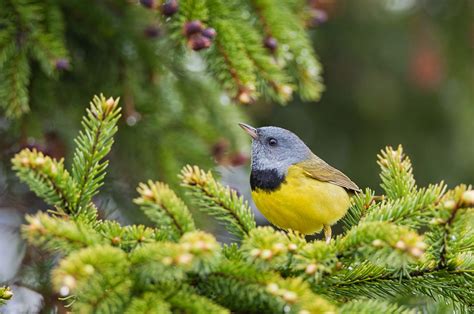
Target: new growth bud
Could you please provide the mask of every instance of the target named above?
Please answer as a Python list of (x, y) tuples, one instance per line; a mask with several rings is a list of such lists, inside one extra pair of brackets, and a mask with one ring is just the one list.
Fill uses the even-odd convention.
[(154, 200), (154, 194), (152, 190), (147, 187), (145, 188), (141, 191), (141, 193), (142, 197), (146, 200), (150, 200), (150, 201)]
[(315, 273), (317, 269), (317, 265), (315, 264), (310, 264), (306, 267), (305, 272), (309, 275), (311, 275)]
[(404, 241), (400, 240), (395, 244), (395, 247), (400, 250), (404, 250), (406, 249), (406, 245)]
[(473, 206), (474, 204), (474, 190), (468, 190), (463, 193), (461, 198), (463, 203), (467, 205), (468, 206)]
[(42, 164), (43, 166), (45, 162), (45, 158), (41, 156), (38, 156), (34, 161), (35, 166), (40, 166), (41, 168)]
[(116, 102), (112, 97), (109, 97), (106, 101), (102, 103), (102, 108), (104, 112), (105, 117), (106, 116), (112, 112), (115, 108), (117, 103)]
[(111, 241), (113, 245), (119, 245), (121, 242), (121, 238), (118, 236), (114, 236), (116, 237), (113, 237)]
[(211, 40), (208, 38), (200, 34), (195, 34), (191, 36), (188, 41), (188, 46), (193, 50), (198, 51), (203, 49), (208, 48), (211, 46)]
[(43, 226), (39, 218), (34, 217), (30, 222), (28, 228), (32, 231), (42, 230), (43, 228)]
[(293, 303), (296, 302), (297, 298), (297, 294), (295, 292), (289, 291), (287, 291), (283, 293), (283, 296), (282, 296), (285, 301), (289, 303)]
[(188, 253), (184, 253), (184, 254), (179, 255), (177, 259), (177, 263), (183, 265), (185, 265), (190, 264), (193, 258), (193, 255)]
[(200, 240), (195, 243), (194, 242), (193, 248), (196, 250), (201, 250), (201, 251), (206, 249), (206, 245), (207, 243), (201, 240)]
[(269, 36), (264, 39), (264, 46), (268, 49), (273, 53), (275, 52), (278, 47), (278, 43), (276, 39), (273, 37)]
[(3, 292), (2, 297), (3, 299), (8, 300), (12, 298), (13, 294), (11, 290), (9, 289), (11, 288), (6, 288)]
[(380, 247), (384, 246), (384, 242), (381, 240), (379, 239), (375, 239), (377, 240), (372, 241), (372, 246), (376, 247)]
[(259, 249), (252, 249), (250, 252), (250, 256), (254, 257), (258, 257), (261, 253), (261, 250)]
[(260, 255), (261, 258), (267, 260), (272, 258), (273, 254), (271, 250), (267, 249), (266, 249), (262, 251)]
[(252, 102), (252, 98), (249, 93), (250, 92), (243, 90), (245, 91), (241, 91), (237, 96), (238, 101), (243, 104), (250, 104), (248, 103)]
[(88, 264), (87, 263), (84, 267), (84, 272), (89, 275), (93, 274), (95, 271), (94, 267), (92, 265)]
[(185, 35), (185, 36), (189, 37), (194, 34), (198, 34), (202, 32), (203, 28), (201, 21), (197, 20), (193, 20), (195, 21), (191, 21), (184, 24), (183, 28), (183, 32)]
[(443, 207), (449, 210), (452, 210), (456, 208), (456, 206), (457, 206), (455, 201), (451, 199), (449, 200), (447, 200), (443, 202)]
[(70, 68), (70, 64), (68, 59), (62, 58), (55, 60), (55, 68), (58, 70), (66, 70)]
[(204, 29), (202, 32), (202, 34), (203, 36), (208, 38), (212, 40), (216, 35), (217, 33), (214, 28), (209, 28), (211, 27)]
[(178, 11), (179, 7), (178, 1), (176, 0), (168, 0), (164, 2), (161, 8), (161, 10), (162, 14), (168, 17), (172, 16), (173, 15)]
[(424, 251), (419, 248), (415, 247), (412, 248), (411, 247), (409, 251), (412, 256), (417, 257), (421, 257), (423, 255)]
[(71, 275), (67, 275), (63, 278), (63, 282), (64, 286), (65, 286), (72, 290), (73, 289), (76, 287), (76, 279)]
[(171, 257), (167, 256), (168, 257), (164, 257), (161, 262), (165, 265), (168, 266), (172, 264), (173, 263), (173, 259)]
[(288, 99), (290, 98), (293, 92), (293, 90), (291, 86), (287, 85), (281, 85), (283, 86), (279, 86), (278, 90), (283, 97), (283, 98)]
[(30, 162), (29, 158), (26, 157), (22, 157), (20, 160), (21, 165), (23, 166), (27, 166), (31, 163)]
[(274, 253), (278, 253), (284, 250), (285, 249), (285, 245), (282, 243), (275, 243), (272, 248), (272, 249)]
[(291, 253), (292, 252), (297, 250), (297, 245), (293, 243), (289, 243), (291, 244), (288, 244), (288, 249)]
[(267, 292), (271, 293), (272, 294), (276, 294), (279, 290), (279, 286), (275, 283), (272, 283), (268, 284), (266, 288)]

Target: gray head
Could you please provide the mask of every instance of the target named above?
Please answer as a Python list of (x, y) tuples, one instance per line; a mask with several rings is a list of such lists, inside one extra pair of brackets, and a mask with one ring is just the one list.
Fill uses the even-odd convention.
[(306, 160), (311, 156), (312, 152), (298, 136), (291, 132), (285, 129), (271, 126), (265, 127), (255, 128), (243, 123), (238, 123), (252, 138), (252, 169), (257, 170), (276, 169), (280, 175), (286, 174), (288, 167), (299, 162)]

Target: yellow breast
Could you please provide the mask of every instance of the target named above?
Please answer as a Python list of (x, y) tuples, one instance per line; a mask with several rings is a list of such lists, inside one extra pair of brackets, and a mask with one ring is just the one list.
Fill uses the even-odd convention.
[(278, 189), (271, 191), (266, 191), (259, 189), (252, 190), (252, 197), (256, 205), (263, 215), (273, 224), (283, 229), (291, 229), (306, 234), (311, 234), (320, 231), (324, 225), (332, 225), (345, 215), (350, 204), (350, 197), (344, 188), (333, 184), (316, 180), (306, 175), (301, 167), (295, 166), (290, 166), (285, 180)]

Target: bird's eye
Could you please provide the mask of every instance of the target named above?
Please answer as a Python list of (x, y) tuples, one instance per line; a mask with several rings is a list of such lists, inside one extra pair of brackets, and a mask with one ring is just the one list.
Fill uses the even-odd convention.
[(277, 140), (273, 138), (271, 138), (268, 140), (268, 144), (271, 146), (276, 146), (277, 144)]

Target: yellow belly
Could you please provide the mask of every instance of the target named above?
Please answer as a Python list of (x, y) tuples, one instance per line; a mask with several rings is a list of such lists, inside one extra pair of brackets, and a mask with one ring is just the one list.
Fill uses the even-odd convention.
[(291, 229), (306, 234), (311, 234), (320, 231), (324, 225), (332, 225), (345, 215), (350, 205), (350, 197), (344, 188), (333, 184), (316, 180), (306, 175), (302, 169), (297, 166), (291, 166), (288, 170), (285, 182), (276, 190), (270, 192), (257, 189), (252, 192), (252, 197), (257, 207), (266, 218), (273, 224), (283, 229)]

